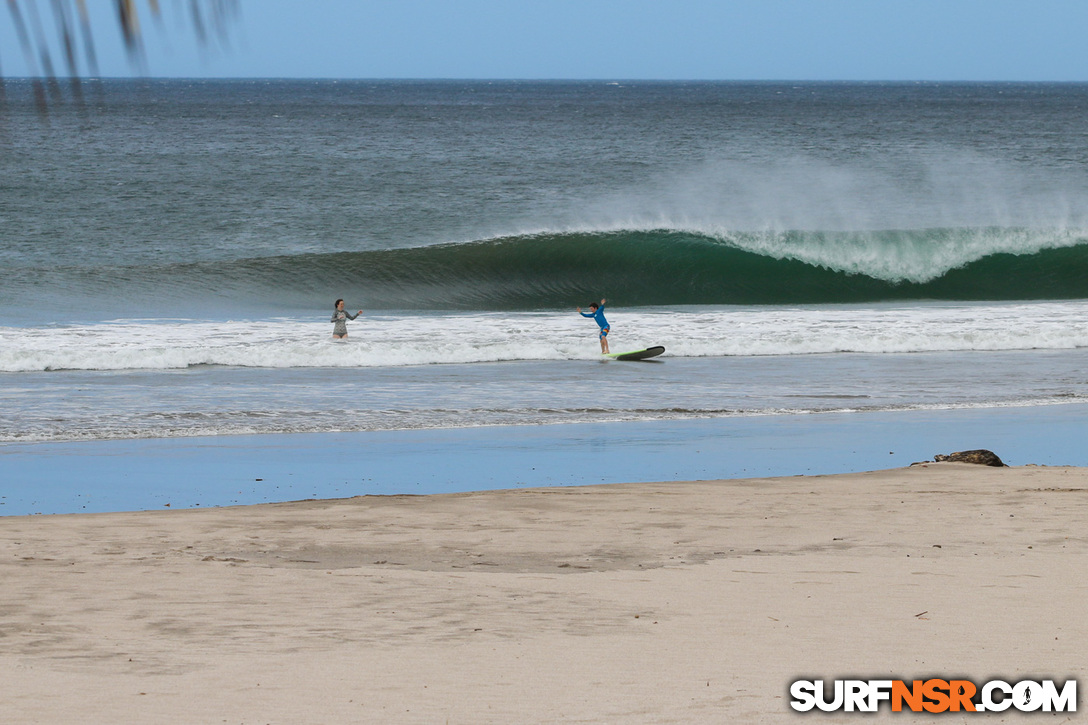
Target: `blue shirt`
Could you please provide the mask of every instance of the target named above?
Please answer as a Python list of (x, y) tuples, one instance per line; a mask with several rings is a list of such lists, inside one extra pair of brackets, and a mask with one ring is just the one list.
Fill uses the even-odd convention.
[(608, 323), (604, 316), (604, 307), (602, 304), (595, 312), (587, 313), (583, 312), (581, 315), (588, 318), (593, 318), (602, 329), (609, 327)]

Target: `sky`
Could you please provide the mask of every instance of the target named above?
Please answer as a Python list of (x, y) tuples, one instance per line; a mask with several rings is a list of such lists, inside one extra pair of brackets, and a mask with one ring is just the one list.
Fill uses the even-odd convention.
[[(164, 11), (159, 22), (152, 21), (149, 0), (135, 0), (142, 21), (145, 58), (135, 66), (127, 59), (112, 0), (87, 0), (101, 77), (427, 78), (502, 79), (1088, 81), (1088, 0), (236, 0), (239, 17), (230, 23), (226, 41), (199, 42), (186, 0), (158, 0)], [(10, 12), (0, 7), (0, 70), (6, 78), (41, 74), (41, 62), (31, 66), (19, 44)], [(22, 7), (35, 3), (56, 72), (66, 76), (50, 0), (18, 0)], [(80, 47), (79, 74), (90, 75)], [(195, 0), (205, 11), (217, 0)]]

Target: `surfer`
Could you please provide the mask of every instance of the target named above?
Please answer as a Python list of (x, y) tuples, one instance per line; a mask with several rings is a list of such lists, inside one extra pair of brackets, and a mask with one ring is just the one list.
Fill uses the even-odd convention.
[(604, 308), (606, 300), (602, 298), (599, 305), (595, 303), (590, 304), (588, 313), (582, 312), (581, 306), (576, 309), (583, 317), (595, 319), (600, 328), (600, 333), (599, 337), (602, 351), (602, 354), (608, 354), (609, 350), (607, 336), (610, 330), (610, 326), (604, 316)]
[(346, 320), (353, 320), (363, 313), (360, 309), (354, 316), (344, 310), (344, 303), (343, 299), (338, 299), (335, 304), (335, 309), (331, 320), (334, 324), (333, 337), (337, 339), (343, 339), (347, 337)]

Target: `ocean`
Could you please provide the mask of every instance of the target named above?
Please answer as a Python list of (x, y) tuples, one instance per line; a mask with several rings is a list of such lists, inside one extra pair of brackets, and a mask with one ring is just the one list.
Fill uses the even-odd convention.
[[(130, 80), (84, 82), (85, 103), (54, 99), (46, 118), (35, 110), (28, 82), (8, 79), (0, 117), (0, 451), (6, 445), (211, 436), (435, 430), (512, 426), (1061, 406), (1088, 402), (1088, 86), (1084, 84)], [(595, 325), (574, 310), (606, 297), (612, 351), (664, 344), (666, 355), (644, 364), (601, 360)], [(330, 318), (336, 298), (364, 314), (335, 342)]]

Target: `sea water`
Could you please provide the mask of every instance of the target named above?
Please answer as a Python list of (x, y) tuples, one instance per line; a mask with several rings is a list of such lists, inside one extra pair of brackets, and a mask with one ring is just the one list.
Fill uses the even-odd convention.
[[(85, 101), (55, 100), (44, 117), (35, 109), (27, 82), (8, 79), (0, 126), (0, 444), (253, 434), (471, 428), (481, 426), (675, 420), (1067, 405), (1088, 400), (1088, 137), (1083, 133), (1088, 84), (108, 80), (86, 84)], [(612, 351), (664, 344), (666, 355), (647, 363), (601, 362), (595, 325), (574, 310), (606, 297)], [(332, 341), (330, 318), (337, 297), (362, 314), (343, 341)]]

